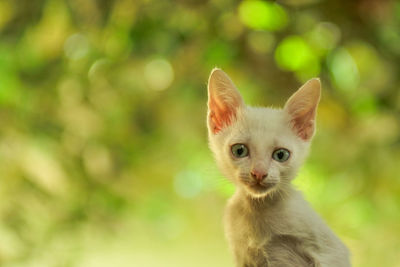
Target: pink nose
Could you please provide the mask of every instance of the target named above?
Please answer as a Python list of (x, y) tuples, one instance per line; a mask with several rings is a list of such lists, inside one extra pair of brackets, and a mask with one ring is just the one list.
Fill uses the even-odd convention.
[(252, 178), (258, 181), (261, 181), (268, 176), (268, 174), (262, 171), (256, 170), (252, 170), (251, 173)]

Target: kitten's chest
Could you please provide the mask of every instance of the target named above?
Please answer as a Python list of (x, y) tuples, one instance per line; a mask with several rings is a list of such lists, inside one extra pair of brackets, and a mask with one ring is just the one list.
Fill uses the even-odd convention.
[(228, 207), (226, 211), (225, 222), (225, 230), (227, 237), (232, 245), (238, 249), (261, 248), (266, 246), (271, 239), (273, 234), (273, 230), (269, 222), (268, 217), (261, 213), (245, 211), (238, 209), (234, 207)]

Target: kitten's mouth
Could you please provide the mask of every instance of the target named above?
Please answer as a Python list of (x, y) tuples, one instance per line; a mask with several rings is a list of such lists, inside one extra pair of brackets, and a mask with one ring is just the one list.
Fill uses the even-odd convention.
[(252, 193), (259, 194), (265, 194), (271, 190), (276, 186), (276, 183), (262, 183), (256, 182), (258, 183), (248, 184), (247, 183), (247, 187)]

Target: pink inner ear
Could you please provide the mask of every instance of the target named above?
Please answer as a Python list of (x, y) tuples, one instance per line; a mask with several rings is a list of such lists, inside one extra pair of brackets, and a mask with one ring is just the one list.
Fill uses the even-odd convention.
[(315, 123), (314, 121), (316, 108), (313, 108), (303, 114), (296, 114), (292, 119), (293, 126), (293, 130), (296, 131), (297, 135), (301, 138), (306, 141), (310, 139), (313, 135), (314, 133)]
[(209, 105), (210, 113), (209, 115), (210, 125), (212, 125), (212, 132), (215, 134), (219, 132), (223, 127), (224, 126), (229, 125), (231, 122), (232, 117), (235, 115), (233, 109), (227, 106), (226, 103), (218, 103), (214, 98), (210, 98)]
[(214, 69), (211, 73), (209, 78), (208, 89), (208, 97), (209, 95), (208, 107), (209, 111), (208, 116), (208, 126), (211, 132), (215, 134), (219, 132), (226, 126), (230, 125), (233, 121), (240, 106), (244, 105), (243, 99), (233, 83), (228, 76), (222, 70), (218, 69)]
[(295, 93), (291, 96), (285, 105), (285, 109), (289, 115), (293, 130), (300, 138), (306, 141), (310, 140), (314, 134), (315, 126), (315, 122), (316, 110), (319, 102), (320, 96), (320, 89), (321, 87), (319, 79), (314, 78), (308, 81)]

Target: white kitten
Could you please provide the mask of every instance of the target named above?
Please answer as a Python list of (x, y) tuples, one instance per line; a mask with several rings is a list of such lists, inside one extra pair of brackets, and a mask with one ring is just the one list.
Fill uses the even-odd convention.
[(286, 266), (350, 266), (349, 253), (347, 249), (302, 197), (301, 193), (293, 189), (290, 183), (305, 159), (315, 130), (315, 116), (320, 97), (320, 82), (317, 78), (310, 80), (304, 85), (288, 100), (283, 109), (259, 108), (246, 106), (240, 94), (228, 76), (221, 69), (214, 69), (210, 76), (208, 86), (208, 123), (210, 145), (220, 169), (236, 186), (236, 193), (229, 201), (225, 216), (225, 228), (227, 237), (236, 259), (237, 266)]

